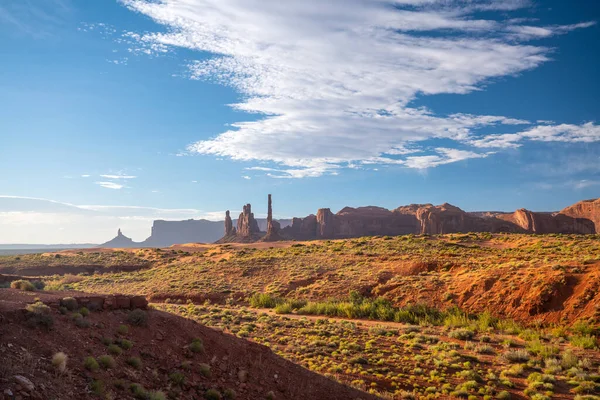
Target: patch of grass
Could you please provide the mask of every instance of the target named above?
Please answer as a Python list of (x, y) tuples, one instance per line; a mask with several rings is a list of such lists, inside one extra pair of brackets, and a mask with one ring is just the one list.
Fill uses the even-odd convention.
[(210, 365), (204, 363), (200, 363), (198, 368), (200, 373), (205, 377), (208, 378), (210, 378), (211, 374), (211, 369)]
[(123, 335), (127, 334), (129, 331), (129, 329), (127, 325), (121, 324), (117, 330), (117, 333)]
[(509, 350), (505, 352), (504, 352), (503, 356), (508, 362), (515, 363), (521, 363), (529, 361), (530, 357), (529, 353), (525, 350), (517, 349), (519, 350)]
[(249, 302), (252, 307), (259, 308), (275, 308), (279, 304), (283, 302), (282, 299), (267, 293), (256, 293), (250, 297)]

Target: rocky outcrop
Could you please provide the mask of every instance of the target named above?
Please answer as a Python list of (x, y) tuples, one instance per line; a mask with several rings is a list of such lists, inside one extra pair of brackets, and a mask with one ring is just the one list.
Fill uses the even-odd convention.
[(562, 210), (560, 214), (575, 218), (581, 219), (582, 218), (592, 222), (596, 233), (600, 233), (600, 198), (596, 199), (588, 200), (581, 201)]
[(230, 211), (228, 210), (226, 211), (225, 222), (225, 236), (228, 236), (235, 235), (236, 232), (234, 226), (233, 228), (233, 223), (230, 216)]
[(415, 204), (399, 207), (394, 210), (371, 206), (355, 208), (347, 207), (334, 214), (328, 209), (319, 209), (316, 216), (310, 215), (304, 218), (293, 218), (291, 226), (281, 229), (281, 236), (287, 239), (301, 240), (342, 238), (381, 235), (424, 234), (438, 234), (475, 232), (540, 233), (590, 234), (596, 232), (593, 218), (598, 218), (596, 224), (600, 224), (600, 200), (581, 202), (558, 213), (547, 213), (533, 212), (523, 209), (511, 213), (493, 212), (467, 212), (457, 207), (447, 203), (437, 206), (430, 204)]
[(240, 214), (237, 223), (237, 236), (244, 237), (251, 237), (255, 235), (261, 233), (256, 220), (255, 221), (254, 215), (251, 210), (251, 204), (247, 204), (243, 206), (243, 210)]
[(520, 209), (511, 214), (501, 214), (496, 216), (496, 218), (510, 222), (518, 226), (528, 233), (556, 233), (571, 234), (575, 233), (582, 234), (590, 234), (595, 233), (594, 223), (588, 219), (582, 218), (578, 218), (560, 213), (546, 213), (534, 212), (524, 209)]

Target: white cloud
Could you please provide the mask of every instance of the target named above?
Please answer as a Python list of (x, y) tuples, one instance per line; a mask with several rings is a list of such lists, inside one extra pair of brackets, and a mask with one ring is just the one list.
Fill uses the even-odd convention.
[(86, 174), (82, 174), (81, 177), (84, 178), (88, 178), (92, 175)]
[(600, 126), (590, 122), (580, 125), (567, 124), (555, 125), (540, 125), (518, 133), (510, 134), (499, 134), (489, 135), (476, 139), (469, 140), (469, 144), (482, 148), (513, 148), (520, 147), (522, 142), (526, 140), (548, 142), (585, 143), (600, 142)]
[(559, 25), (543, 27), (537, 26), (510, 26), (506, 29), (510, 32), (509, 36), (515, 39), (522, 40), (527, 40), (540, 39), (562, 34), (565, 34), (574, 30), (588, 28), (593, 26), (597, 23), (594, 21), (586, 22), (568, 25)]
[(103, 174), (99, 176), (108, 179), (134, 179), (138, 177), (132, 175), (114, 174)]
[(102, 181), (93, 182), (102, 187), (110, 189), (118, 190), (123, 188), (127, 186), (120, 184), (112, 182)]
[(126, 34), (133, 53), (160, 54), (177, 47), (209, 53), (213, 56), (189, 64), (190, 77), (231, 86), (242, 94), (243, 100), (231, 106), (239, 110), (262, 114), (263, 119), (232, 124), (232, 129), (207, 140), (201, 140), (188, 146), (188, 152), (240, 160), (275, 164), (278, 168), (254, 167), (274, 178), (303, 178), (335, 173), (341, 168), (364, 163), (394, 164), (419, 169), (490, 155), (448, 148), (436, 150), (434, 155), (408, 156), (407, 149), (424, 150), (424, 142), (431, 139), (447, 139), (480, 147), (514, 147), (518, 141), (506, 136), (477, 138), (476, 131), (483, 127), (526, 124), (530, 122), (502, 116), (438, 115), (427, 109), (411, 107), (411, 101), (419, 96), (446, 93), (465, 94), (479, 89), (492, 78), (509, 76), (534, 68), (547, 61), (550, 49), (518, 42), (588, 27), (590, 23), (544, 27), (520, 26), (515, 20), (481, 19), (475, 11), (507, 11), (526, 7), (530, 2), (517, 0), (488, 1), (484, 0), (334, 0), (325, 2), (320, 0), (288, 1), (268, 0), (121, 0), (130, 9), (148, 16), (163, 26), (155, 32)]
[(246, 180), (251, 180), (251, 177), (246, 175), (242, 176), (242, 178)]

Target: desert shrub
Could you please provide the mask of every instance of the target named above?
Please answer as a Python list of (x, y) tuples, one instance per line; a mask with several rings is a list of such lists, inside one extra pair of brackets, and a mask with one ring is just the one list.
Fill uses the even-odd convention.
[(140, 358), (136, 357), (132, 357), (126, 360), (127, 364), (136, 369), (140, 369), (142, 366), (142, 362)]
[(202, 362), (199, 366), (199, 372), (205, 377), (209, 378), (211, 375), (211, 369), (210, 365), (203, 363)]
[(578, 347), (585, 349), (593, 349), (597, 347), (597, 341), (595, 337), (590, 335), (576, 335), (571, 337), (570, 338), (570, 343), (575, 346)]
[(39, 301), (34, 303), (27, 306), (26, 309), (28, 313), (26, 317), (27, 323), (30, 327), (41, 327), (46, 329), (50, 329), (53, 326), (54, 322), (52, 315), (50, 315), (51, 310), (50, 307)]
[(147, 313), (143, 310), (139, 309), (135, 309), (128, 314), (127, 321), (131, 324), (135, 326), (146, 326), (147, 324), (148, 317)]
[(569, 369), (578, 365), (579, 360), (575, 353), (572, 350), (568, 349), (561, 355), (561, 359), (560, 361), (562, 368), (567, 369)]
[(60, 301), (60, 305), (64, 306), (67, 310), (72, 311), (76, 310), (78, 307), (78, 302), (75, 298), (71, 297), (65, 297)]
[(64, 373), (66, 370), (67, 363), (68, 357), (65, 353), (61, 352), (57, 352), (59, 353), (54, 354), (52, 358), (52, 364), (56, 371), (60, 373)]
[(496, 396), (497, 399), (502, 400), (509, 400), (511, 399), (511, 395), (510, 392), (506, 391), (500, 391)]
[(469, 340), (473, 338), (474, 336), (474, 332), (470, 330), (466, 329), (457, 329), (455, 330), (454, 330), (449, 333), (449, 337), (460, 340)]
[(16, 280), (11, 283), (10, 287), (14, 289), (22, 290), (27, 291), (35, 291), (35, 287), (30, 281), (24, 280)]
[(90, 322), (83, 317), (80, 313), (74, 313), (72, 316), (76, 326), (83, 328), (86, 328), (91, 326)]
[(535, 340), (527, 344), (527, 350), (533, 354), (541, 356), (542, 358), (546, 358), (557, 355), (559, 352), (559, 348), (555, 346), (543, 343), (539, 340)]
[(283, 302), (283, 300), (270, 294), (266, 293), (256, 293), (250, 297), (249, 301), (251, 306), (257, 308), (275, 308), (279, 304)]
[(99, 357), (98, 358), (98, 363), (105, 369), (110, 369), (115, 367), (116, 363), (114, 359), (114, 358), (109, 355), (103, 355)]
[(189, 346), (190, 351), (194, 352), (195, 353), (202, 353), (205, 351), (202, 339), (198, 338), (194, 338), (192, 342)]
[(129, 389), (133, 396), (137, 399), (145, 400), (148, 398), (149, 394), (142, 385), (136, 383), (132, 383), (129, 388)]
[(207, 400), (221, 400), (222, 398), (221, 394), (215, 389), (210, 389), (205, 392), (204, 397)]
[(114, 355), (121, 355), (123, 351), (119, 346), (115, 344), (112, 344), (108, 346), (108, 352)]
[(127, 325), (121, 324), (123, 325), (120, 325), (117, 331), (119, 334), (123, 335), (127, 334), (129, 330)]
[(236, 398), (237, 396), (237, 394), (234, 389), (228, 388), (223, 393), (223, 398), (228, 400), (232, 400)]
[(129, 340), (125, 339), (120, 339), (115, 342), (119, 345), (117, 346), (121, 347), (124, 350), (128, 350), (132, 348), (134, 343)]
[(42, 290), (46, 287), (45, 282), (38, 280), (34, 280), (36, 281), (32, 281), (32, 283), (36, 290)]
[(103, 395), (105, 391), (105, 387), (104, 383), (100, 380), (93, 380), (90, 384), (90, 390), (93, 394), (97, 396), (101, 396)]
[(275, 395), (273, 391), (269, 391), (265, 396), (265, 399), (268, 400), (275, 400)]
[(99, 369), (99, 365), (95, 358), (91, 356), (87, 356), (84, 361), (84, 365), (85, 369), (89, 370), (89, 371), (93, 372)]
[(514, 363), (518, 363), (525, 362), (529, 361), (530, 357), (529, 353), (525, 350), (509, 350), (504, 353), (503, 356), (508, 362)]
[(292, 312), (294, 310), (293, 309), (290, 303), (287, 302), (278, 304), (274, 307), (274, 311), (278, 314), (288, 314)]
[(157, 392), (152, 392), (148, 393), (148, 395), (147, 399), (150, 400), (166, 400), (166, 395), (161, 391), (155, 391)]
[(169, 375), (169, 377), (170, 381), (174, 384), (178, 386), (180, 386), (184, 384), (186, 379), (184, 375), (180, 372), (174, 372)]
[(587, 321), (579, 320), (571, 327), (571, 329), (575, 334), (584, 336), (588, 335), (592, 335), (594, 332), (594, 328)]
[(84, 307), (82, 307), (81, 309), (80, 307), (79, 314), (80, 314), (84, 317), (85, 317), (89, 316), (90, 312), (88, 308)]

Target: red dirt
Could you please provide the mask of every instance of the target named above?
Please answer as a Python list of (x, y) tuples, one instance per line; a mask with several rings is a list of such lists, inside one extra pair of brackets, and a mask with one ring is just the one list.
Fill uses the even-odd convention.
[[(36, 386), (26, 397), (38, 399), (97, 399), (89, 390), (92, 380), (104, 382), (105, 398), (134, 399), (128, 388), (131, 383), (138, 383), (148, 390), (161, 390), (172, 399), (202, 399), (206, 390), (213, 388), (222, 393), (227, 389), (235, 389), (237, 399), (264, 399), (271, 390), (275, 399), (375, 399), (376, 397), (348, 387), (307, 370), (276, 355), (267, 347), (207, 328), (193, 321), (155, 310), (148, 311), (148, 326), (130, 326), (127, 334), (117, 334), (119, 326), (127, 323), (128, 310), (92, 312), (86, 319), (92, 324), (87, 328), (77, 327), (69, 315), (61, 315), (55, 308), (51, 312), (55, 324), (50, 330), (29, 327), (26, 322), (26, 311), (22, 309), (36, 297), (45, 302), (54, 303), (61, 297), (83, 295), (71, 292), (24, 292), (8, 289), (0, 289), (0, 360), (0, 399), (6, 389), (23, 397), (24, 390), (18, 391), (14, 378), (15, 374), (25, 376)], [(83, 368), (84, 359), (89, 356), (97, 357), (108, 353), (102, 338), (123, 338), (133, 342), (133, 347), (114, 357), (117, 362), (115, 368), (90, 372)], [(55, 371), (50, 361), (56, 352), (64, 352), (68, 357), (66, 372), (61, 374)], [(205, 353), (193, 353), (187, 348), (194, 338), (202, 338)], [(137, 370), (125, 364), (128, 357), (140, 357), (144, 366)], [(168, 376), (175, 372), (181, 372), (187, 380), (181, 385), (175, 385)], [(200, 369), (201, 362), (210, 365), (210, 377), (203, 376)], [(113, 385), (120, 380), (125, 382), (125, 389), (118, 389)], [(240, 371), (246, 371), (248, 379), (240, 379)], [(189, 369), (182, 368), (182, 362), (191, 362)]]

